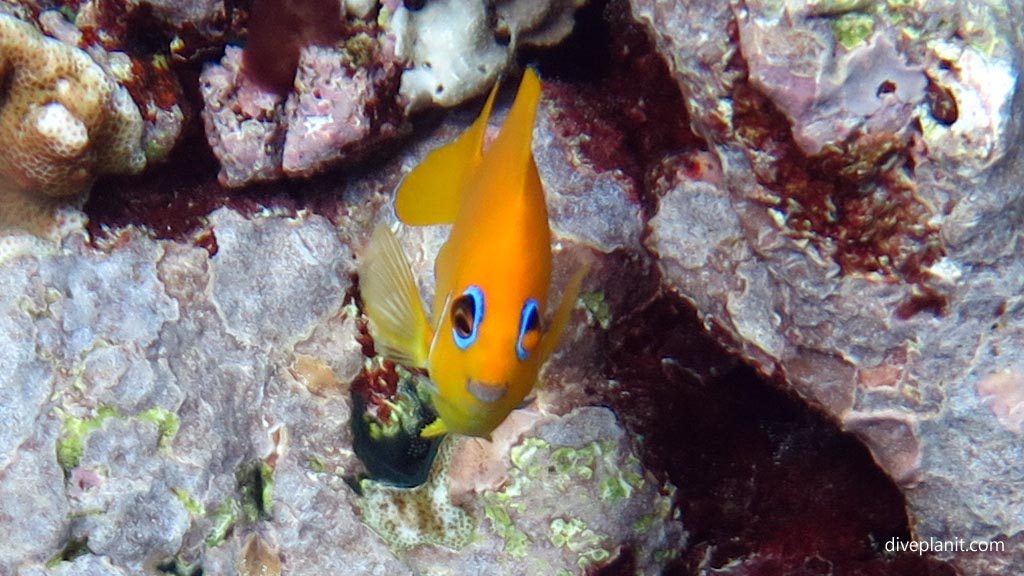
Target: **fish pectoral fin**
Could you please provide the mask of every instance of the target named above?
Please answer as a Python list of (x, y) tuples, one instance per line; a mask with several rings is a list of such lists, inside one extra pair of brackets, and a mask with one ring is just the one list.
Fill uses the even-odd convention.
[(386, 224), (380, 224), (376, 228), (364, 251), (358, 268), (364, 311), (369, 321), (371, 333), (384, 356), (396, 362), (412, 367), (422, 368), (426, 366), (432, 332), (407, 259), (397, 239)]
[(482, 150), (491, 111), (498, 87), (497, 82), (490, 94), (480, 115), (470, 128), (454, 141), (433, 151), (411, 172), (407, 175), (399, 186), (395, 201), (396, 215), (406, 224), (419, 226), (454, 223), (461, 203), (462, 183), (468, 173), (481, 163), (483, 155)]
[(567, 325), (576, 302), (582, 282), (590, 268), (590, 264), (583, 264), (574, 274), (565, 288), (558, 308), (554, 316), (549, 330), (545, 333), (541, 345), (541, 363), (546, 362), (556, 348)]
[(423, 429), (420, 433), (420, 437), (425, 438), (434, 438), (446, 434), (448, 431), (447, 427), (441, 418), (439, 417)]

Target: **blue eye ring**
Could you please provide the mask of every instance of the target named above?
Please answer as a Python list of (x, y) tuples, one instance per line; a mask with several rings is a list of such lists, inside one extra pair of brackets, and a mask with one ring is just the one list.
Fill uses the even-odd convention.
[(522, 310), (518, 337), (516, 344), (516, 353), (520, 361), (525, 361), (529, 356), (530, 351), (526, 350), (524, 346), (524, 340), (528, 332), (539, 329), (540, 322), (539, 313), (539, 306), (537, 300), (533, 298), (529, 298), (525, 303)]
[(484, 294), (480, 287), (471, 284), (452, 304), (450, 312), (453, 337), (457, 347), (462, 350), (469, 348), (479, 338), (479, 330), (484, 314)]

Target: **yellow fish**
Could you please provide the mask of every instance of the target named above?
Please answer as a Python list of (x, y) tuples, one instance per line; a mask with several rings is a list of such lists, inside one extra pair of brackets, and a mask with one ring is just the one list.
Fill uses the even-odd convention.
[(531, 149), (533, 126), (542, 86), (534, 70), (526, 70), (515, 101), (497, 139), (484, 151), (485, 132), (497, 89), (492, 91), (478, 120), (454, 142), (432, 152), (400, 185), (395, 202), (396, 215), (408, 225), (454, 224), (435, 262), (436, 285), (432, 319), (428, 320), (408, 262), (396, 238), (386, 225), (378, 226), (364, 252), (359, 268), (363, 303), (372, 334), (386, 357), (405, 365), (427, 369), (433, 385), (433, 402), (440, 417), (422, 431), (424, 438), (451, 432), (486, 438), (527, 395), (536, 383), (540, 368), (551, 355), (568, 320), (587, 268), (583, 266), (570, 280), (548, 330), (543, 327), (552, 268), (551, 239), (544, 194)]

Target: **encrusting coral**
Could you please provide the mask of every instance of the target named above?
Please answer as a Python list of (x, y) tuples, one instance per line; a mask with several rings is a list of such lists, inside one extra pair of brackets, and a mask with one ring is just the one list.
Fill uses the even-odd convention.
[(42, 223), (22, 220), (24, 214), (38, 214), (43, 218), (49, 210), (30, 210), (23, 203), (37, 202), (44, 207), (48, 199), (72, 197), (88, 190), (99, 175), (105, 173), (137, 173), (146, 166), (146, 158), (142, 145), (144, 124), (140, 111), (125, 88), (108, 77), (100, 66), (83, 51), (45, 36), (30, 24), (0, 12), (0, 143), (0, 223), (20, 225), (31, 230), (39, 228)]

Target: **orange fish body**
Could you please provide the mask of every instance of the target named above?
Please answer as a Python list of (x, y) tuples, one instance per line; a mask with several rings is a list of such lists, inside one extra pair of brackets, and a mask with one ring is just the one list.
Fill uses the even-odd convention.
[(388, 227), (379, 225), (363, 256), (359, 271), (365, 308), (374, 337), (388, 358), (413, 366), (426, 368), (436, 388), (433, 395), (439, 418), (422, 432), (425, 437), (450, 432), (487, 437), (527, 395), (536, 383), (540, 369), (553, 350), (572, 310), (585, 269), (581, 269), (569, 283), (549, 330), (543, 331), (542, 318), (547, 305), (551, 273), (551, 240), (544, 194), (531, 151), (533, 124), (542, 86), (533, 70), (527, 70), (507, 119), (497, 139), (484, 151), (484, 135), (495, 92), (490, 96), (479, 119), (456, 141), (433, 152), (401, 183), (396, 200), (396, 213), (403, 222), (414, 225), (454, 224), (435, 264), (436, 286), (432, 318), (428, 323), (405, 256)]

